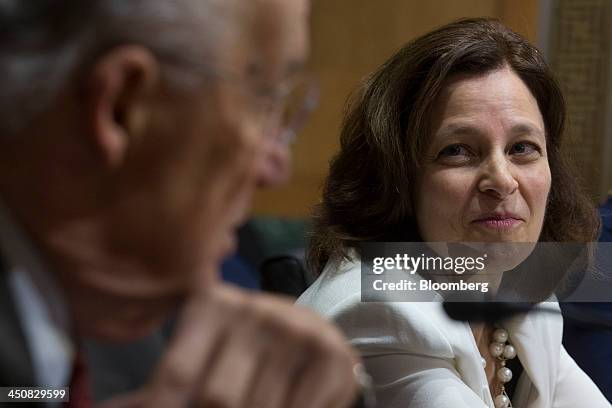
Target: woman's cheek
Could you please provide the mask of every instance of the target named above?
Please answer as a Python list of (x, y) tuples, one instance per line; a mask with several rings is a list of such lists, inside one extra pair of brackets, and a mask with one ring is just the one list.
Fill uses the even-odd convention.
[(551, 185), (551, 174), (547, 162), (537, 169), (523, 172), (521, 179), (519, 183), (525, 199), (532, 212), (537, 213), (544, 213)]
[(423, 239), (431, 241), (459, 239), (456, 235), (461, 233), (463, 223), (462, 216), (462, 210), (469, 201), (472, 193), (473, 177), (468, 173), (453, 169), (454, 171), (449, 170), (432, 174), (426, 174), (422, 183), (418, 221)]

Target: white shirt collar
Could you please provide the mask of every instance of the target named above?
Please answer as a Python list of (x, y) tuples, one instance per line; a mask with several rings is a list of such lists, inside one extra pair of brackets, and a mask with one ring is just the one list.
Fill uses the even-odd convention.
[(7, 207), (0, 201), (0, 249), (8, 267), (8, 283), (15, 300), (17, 312), (27, 341), (33, 364), (37, 383), (46, 386), (65, 386), (69, 381), (72, 362), (75, 352), (75, 345), (70, 335), (71, 331), (70, 315), (62, 293), (54, 278), (24, 232), (15, 221)]

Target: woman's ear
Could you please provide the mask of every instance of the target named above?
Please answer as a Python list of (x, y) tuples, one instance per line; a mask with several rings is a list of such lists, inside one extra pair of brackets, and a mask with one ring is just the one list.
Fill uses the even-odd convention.
[(159, 83), (160, 77), (158, 60), (147, 48), (135, 45), (126, 45), (113, 48), (100, 57), (95, 63), (88, 77), (88, 90), (86, 99), (87, 119), (87, 130), (95, 149), (99, 152), (105, 163), (111, 170), (120, 167), (130, 146), (146, 132), (147, 123), (151, 114), (151, 98)]

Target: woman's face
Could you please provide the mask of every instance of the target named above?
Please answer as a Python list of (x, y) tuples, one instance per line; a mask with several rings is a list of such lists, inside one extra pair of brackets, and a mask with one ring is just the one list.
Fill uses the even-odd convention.
[(419, 230), (424, 241), (479, 242), (537, 242), (542, 228), (547, 199), (551, 184), (551, 176), (546, 149), (545, 127), (536, 100), (521, 79), (507, 67), (479, 76), (458, 76), (450, 80), (435, 102), (431, 125), (431, 139), (426, 151), (423, 169), (417, 188), (416, 213)]

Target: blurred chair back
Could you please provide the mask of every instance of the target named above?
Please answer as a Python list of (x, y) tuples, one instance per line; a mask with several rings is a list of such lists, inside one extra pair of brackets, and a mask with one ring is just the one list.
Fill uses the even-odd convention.
[(297, 298), (312, 284), (314, 280), (312, 276), (308, 273), (303, 261), (296, 256), (288, 255), (282, 255), (269, 258), (263, 262), (260, 268), (262, 289), (269, 292), (291, 296)]

